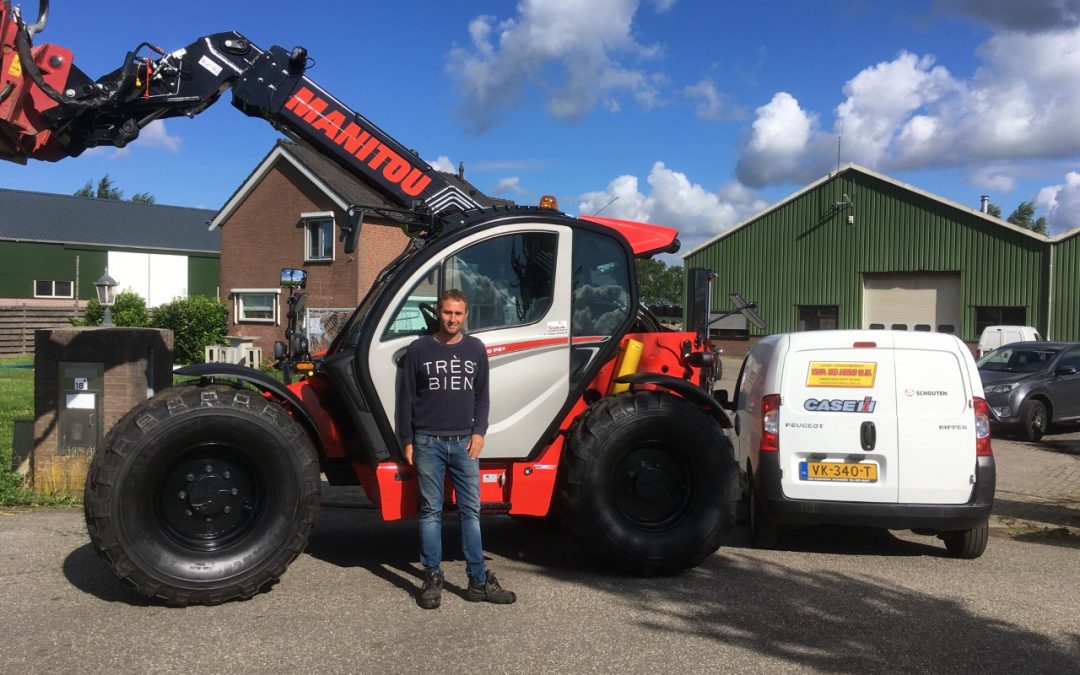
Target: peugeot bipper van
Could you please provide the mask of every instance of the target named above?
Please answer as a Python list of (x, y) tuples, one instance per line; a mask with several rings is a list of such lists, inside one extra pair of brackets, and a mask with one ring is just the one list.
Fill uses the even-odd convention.
[(853, 331), (815, 331), (765, 336), (749, 352), (738, 376), (734, 400), (727, 405), (734, 413), (734, 449), (748, 489), (752, 545), (774, 547), (780, 524), (847, 524), (902, 529), (940, 536), (952, 556), (976, 559), (986, 549), (989, 517), (995, 490), (995, 465), (991, 447), (988, 409), (975, 363), (968, 348), (955, 336), (935, 333), (861, 330)]

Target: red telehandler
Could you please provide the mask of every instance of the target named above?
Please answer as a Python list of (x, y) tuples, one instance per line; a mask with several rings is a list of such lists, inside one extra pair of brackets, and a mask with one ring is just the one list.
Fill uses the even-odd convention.
[[(307, 50), (258, 47), (235, 31), (208, 35), (169, 53), (145, 43), (127, 54), (120, 69), (92, 81), (63, 47), (32, 42), (46, 25), (49, 2), (42, 1), (34, 24), (4, 0), (0, 12), (0, 157), (14, 161), (65, 159), (97, 145), (125, 146), (154, 119), (196, 115), (230, 89), (233, 106), (323, 154), (400, 205), (398, 209), (355, 205), (342, 229), (345, 252), (352, 252), (366, 212), (397, 223), (410, 237), (407, 247), (385, 268), (309, 376), (287, 385), (250, 368), (212, 363), (185, 367), (177, 373), (197, 378), (162, 391), (119, 419), (92, 460), (84, 494), (89, 536), (116, 574), (146, 595), (177, 604), (211, 604), (254, 594), (277, 578), (303, 549), (318, 513), (322, 473), (331, 484), (359, 484), (387, 521), (417, 514), (417, 482), (393, 430), (396, 363), (411, 340), (436, 328), (434, 303), (444, 288), (461, 287), (470, 299), (469, 331), (485, 342), (491, 362), (491, 417), (480, 466), (483, 512), (537, 517), (557, 512), (585, 549), (618, 570), (641, 574), (669, 574), (696, 565), (717, 549), (733, 523), (738, 478), (729, 442), (721, 431), (731, 423), (711, 392), (719, 361), (706, 340), (708, 273), (690, 272), (688, 332), (669, 331), (638, 300), (634, 257), (678, 250), (675, 230), (642, 223), (566, 215), (553, 208), (516, 206), (483, 208), (398, 142), (306, 77)], [(298, 317), (302, 300), (289, 304), (290, 329), (277, 354), (286, 364), (308, 355)], [(302, 288), (304, 270), (284, 270), (283, 286)]]

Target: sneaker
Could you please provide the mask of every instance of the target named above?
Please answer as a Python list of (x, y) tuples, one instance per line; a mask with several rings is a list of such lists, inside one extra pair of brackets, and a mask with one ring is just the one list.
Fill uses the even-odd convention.
[(479, 602), (484, 601), (499, 604), (513, 604), (516, 600), (516, 596), (514, 592), (502, 588), (493, 573), (487, 572), (486, 583), (481, 585), (473, 579), (470, 579), (466, 594), (466, 600), (473, 602)]
[(441, 603), (441, 596), (443, 585), (443, 575), (437, 570), (425, 571), (423, 585), (417, 597), (417, 604), (421, 607), (427, 609), (434, 609), (439, 607)]

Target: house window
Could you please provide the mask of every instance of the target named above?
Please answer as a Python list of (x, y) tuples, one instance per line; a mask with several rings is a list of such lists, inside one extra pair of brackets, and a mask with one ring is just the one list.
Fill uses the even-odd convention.
[(1026, 314), (1026, 307), (975, 307), (976, 335), (981, 335), (986, 327), (994, 325), (1027, 325)]
[(334, 257), (334, 221), (332, 212), (301, 213), (305, 229), (305, 261), (332, 261)]
[(835, 330), (838, 326), (838, 306), (822, 306), (814, 305), (810, 306), (800, 305), (798, 309), (798, 331), (819, 330)]
[(234, 323), (248, 322), (279, 324), (279, 289), (233, 289), (232, 294), (234, 302)]
[(48, 280), (35, 280), (34, 285), (34, 298), (73, 298), (73, 281)]

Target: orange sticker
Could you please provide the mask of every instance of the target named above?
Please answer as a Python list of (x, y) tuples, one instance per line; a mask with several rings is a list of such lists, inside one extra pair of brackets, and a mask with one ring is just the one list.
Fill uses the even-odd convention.
[(877, 363), (849, 362), (810, 362), (808, 371), (806, 385), (810, 387), (828, 387), (869, 388), (873, 387), (876, 376)]
[(8, 73), (10, 76), (17, 77), (21, 77), (22, 75), (21, 62), (18, 56), (19, 55), (15, 55), (10, 65)]

